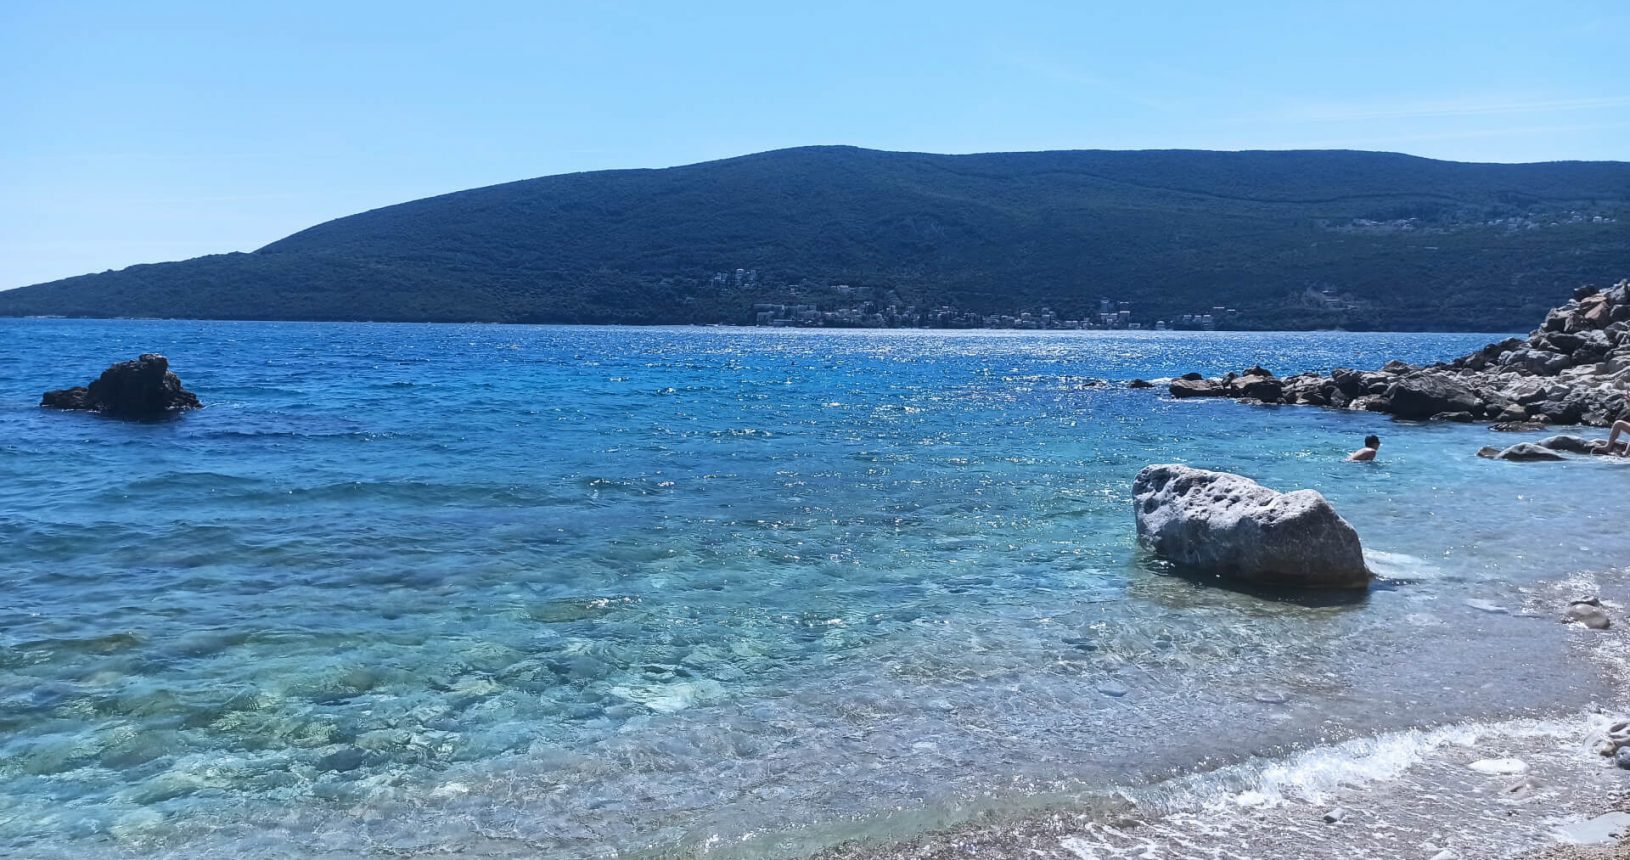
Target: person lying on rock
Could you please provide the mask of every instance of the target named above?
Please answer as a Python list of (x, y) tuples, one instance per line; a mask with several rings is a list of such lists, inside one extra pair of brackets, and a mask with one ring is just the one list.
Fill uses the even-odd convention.
[(1379, 437), (1373, 433), (1364, 438), (1364, 447), (1352, 453), (1347, 457), (1347, 461), (1373, 461), (1377, 456), (1380, 443)]

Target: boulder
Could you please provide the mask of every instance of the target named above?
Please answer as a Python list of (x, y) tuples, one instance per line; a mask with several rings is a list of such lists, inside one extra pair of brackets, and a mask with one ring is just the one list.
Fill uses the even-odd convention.
[(1169, 391), (1172, 396), (1178, 398), (1203, 397), (1227, 397), (1230, 393), (1226, 383), (1220, 380), (1210, 379), (1190, 379), (1186, 376), (1170, 382)]
[(1349, 398), (1354, 398), (1364, 393), (1364, 374), (1359, 371), (1343, 368), (1337, 368), (1331, 372), (1331, 379), (1338, 390)]
[(1586, 333), (1578, 347), (1572, 352), (1571, 356), (1575, 364), (1588, 364), (1602, 361), (1609, 355), (1616, 344), (1612, 335), (1603, 330), (1594, 330)]
[(1612, 625), (1609, 617), (1599, 604), (1583, 601), (1578, 601), (1571, 604), (1568, 608), (1564, 620), (1568, 622), (1579, 623), (1590, 629), (1607, 629)]
[(1530, 342), (1536, 348), (1571, 354), (1575, 352), (1589, 340), (1584, 334), (1559, 332), (1545, 335), (1536, 335)]
[(1365, 564), (1358, 535), (1319, 492), (1307, 489), (1282, 494), (1238, 475), (1169, 464), (1145, 467), (1133, 483), (1137, 532), (1141, 544), (1180, 568), (1263, 585), (1335, 588), (1366, 588), (1372, 576)]
[(143, 354), (136, 359), (112, 365), (88, 386), (45, 392), (40, 406), (49, 408), (92, 411), (112, 417), (131, 419), (150, 419), (170, 416), (202, 405), (195, 394), (185, 389), (176, 375), (169, 370), (167, 358), (157, 354)]
[(1451, 412), (1467, 412), (1477, 416), (1483, 413), (1483, 403), (1474, 392), (1456, 378), (1441, 374), (1424, 373), (1402, 378), (1392, 385), (1387, 392), (1387, 411), (1400, 418), (1415, 420), (1425, 420), (1438, 413)]
[(1431, 416), (1428, 420), (1429, 422), (1440, 423), (1450, 422), (1453, 423), (1468, 423), (1475, 420), (1473, 415), (1470, 412), (1461, 411), (1457, 412), (1442, 412)]
[(1280, 401), (1284, 383), (1273, 377), (1249, 372), (1245, 375), (1235, 378), (1228, 383), (1228, 391), (1232, 396), (1256, 399), (1266, 403), (1276, 403)]
[(1612, 319), (1612, 308), (1606, 303), (1606, 298), (1598, 296), (1599, 301), (1588, 300), (1581, 304), (1581, 308), (1578, 318), (1581, 323), (1581, 328), (1598, 329), (1605, 327)]
[(1386, 400), (1378, 395), (1362, 395), (1349, 402), (1345, 408), (1351, 411), (1385, 412), (1389, 409)]
[(1592, 453), (1593, 448), (1590, 442), (1580, 437), (1563, 434), (1557, 434), (1542, 440), (1536, 444), (1549, 450), (1583, 454)]
[(1528, 407), (1530, 414), (1536, 418), (1557, 424), (1576, 424), (1585, 412), (1584, 405), (1579, 399), (1570, 397), (1562, 400), (1555, 400), (1549, 399), (1532, 404)]
[(1128, 384), (1128, 388), (1135, 389), (1143, 389), (1152, 388), (1153, 384), (1141, 378), (1132, 379)]
[(1528, 348), (1520, 348), (1501, 356), (1500, 364), (1530, 375), (1551, 376), (1570, 366), (1572, 362), (1568, 356), (1551, 350)]
[(1550, 461), (1558, 461), (1567, 459), (1563, 455), (1555, 451), (1537, 444), (1524, 442), (1516, 444), (1502, 450), (1493, 459), (1521, 462)]

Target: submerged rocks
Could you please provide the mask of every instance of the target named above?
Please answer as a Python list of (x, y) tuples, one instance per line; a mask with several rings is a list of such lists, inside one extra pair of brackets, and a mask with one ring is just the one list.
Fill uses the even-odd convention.
[(189, 409), (200, 408), (201, 404), (195, 394), (183, 388), (176, 374), (169, 371), (167, 359), (162, 355), (148, 353), (133, 360), (113, 364), (88, 386), (46, 392), (41, 401), (41, 407), (71, 410), (86, 410), (117, 418), (146, 419), (165, 417)]
[(1327, 375), (1309, 372), (1279, 379), (1260, 366), (1210, 379), (1190, 373), (1169, 386), (1174, 397), (1227, 397), (1256, 402), (1312, 405), (1392, 414), (1399, 419), (1449, 421), (1490, 420), (1501, 429), (1527, 429), (1543, 423), (1607, 426), (1630, 413), (1630, 280), (1605, 290), (1592, 288), (1548, 314), (1543, 324), (1526, 338), (1509, 338), (1449, 362), (1422, 367), (1395, 360), (1372, 372), (1338, 367)]
[(1238, 475), (1169, 464), (1148, 466), (1138, 473), (1133, 486), (1139, 542), (1181, 568), (1263, 585), (1338, 588), (1366, 588), (1371, 579), (1356, 531), (1338, 515), (1321, 494), (1308, 489), (1282, 494)]

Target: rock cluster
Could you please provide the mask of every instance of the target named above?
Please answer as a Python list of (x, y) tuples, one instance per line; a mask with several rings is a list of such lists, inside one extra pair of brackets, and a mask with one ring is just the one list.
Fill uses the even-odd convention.
[(1630, 417), (1625, 398), (1630, 391), (1630, 281), (1622, 281), (1610, 288), (1581, 287), (1570, 302), (1549, 312), (1541, 326), (1525, 338), (1510, 338), (1449, 362), (1420, 367), (1393, 360), (1374, 372), (1340, 368), (1327, 375), (1309, 372), (1281, 378), (1259, 366), (1213, 379), (1192, 373), (1171, 382), (1169, 390), (1174, 397), (1227, 397), (1266, 403), (1303, 404), (1385, 413), (1407, 420), (1464, 421), (1484, 420), (1521, 428), (1553, 424), (1611, 425), (1616, 418)]
[(1563, 453), (1602, 455), (1609, 453), (1606, 440), (1586, 440), (1577, 436), (1560, 434), (1551, 436), (1534, 443), (1520, 443), (1504, 448), (1485, 446), (1477, 452), (1479, 457), (1513, 461), (1558, 461), (1567, 459)]
[(1166, 464), (1146, 466), (1135, 478), (1133, 486), (1137, 532), (1140, 544), (1183, 569), (1264, 585), (1337, 588), (1366, 588), (1371, 580), (1357, 533), (1318, 492), (1306, 489), (1282, 494), (1238, 475)]
[(114, 364), (87, 386), (45, 392), (41, 402), (42, 407), (61, 409), (94, 411), (111, 417), (134, 419), (150, 419), (164, 417), (202, 406), (194, 393), (183, 388), (177, 376), (168, 370), (168, 360), (161, 354), (144, 354), (133, 360)]

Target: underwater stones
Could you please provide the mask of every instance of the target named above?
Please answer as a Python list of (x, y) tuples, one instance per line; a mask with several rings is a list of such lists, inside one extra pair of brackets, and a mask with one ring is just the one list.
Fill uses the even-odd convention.
[(1514, 758), (1480, 759), (1469, 764), (1468, 768), (1479, 773), (1490, 775), (1516, 775), (1524, 773), (1528, 770), (1528, 765), (1524, 761)]
[(1367, 588), (1371, 580), (1357, 532), (1337, 514), (1321, 494), (1308, 489), (1282, 494), (1239, 475), (1168, 464), (1148, 466), (1138, 473), (1133, 486), (1137, 532), (1141, 545), (1184, 570), (1263, 585), (1332, 588)]
[(167, 359), (163, 355), (148, 353), (133, 360), (113, 364), (88, 386), (45, 392), (40, 405), (47, 408), (93, 411), (110, 417), (139, 420), (165, 417), (189, 409), (201, 408), (201, 404), (196, 395), (183, 387), (175, 374), (169, 371)]
[(316, 770), (324, 772), (351, 772), (361, 767), (368, 761), (368, 753), (360, 748), (350, 746), (342, 747), (319, 758), (315, 763)]

